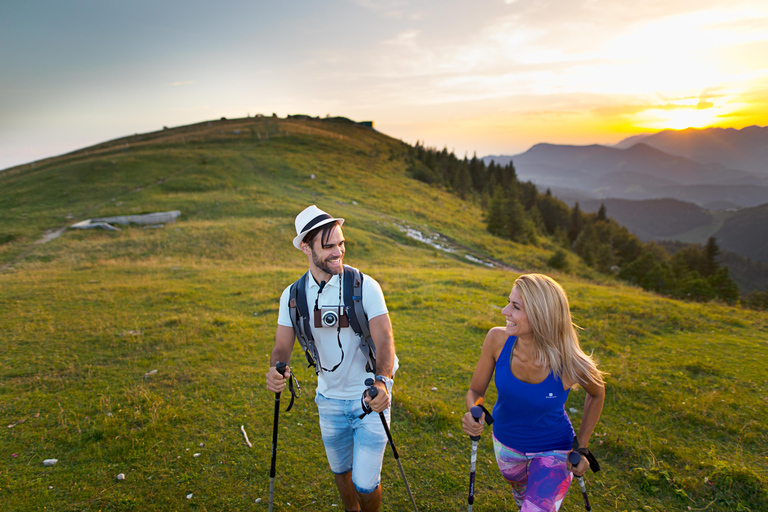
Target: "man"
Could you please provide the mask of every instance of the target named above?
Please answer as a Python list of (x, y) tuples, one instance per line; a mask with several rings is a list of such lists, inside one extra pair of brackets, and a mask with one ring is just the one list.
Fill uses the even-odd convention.
[[(382, 493), (380, 482), (381, 465), (388, 440), (378, 414), (383, 411), (388, 420), (392, 379), (397, 366), (392, 328), (380, 286), (373, 278), (363, 275), (362, 299), (376, 353), (375, 362), (376, 374), (366, 372), (367, 359), (360, 347), (360, 337), (340, 319), (330, 327), (317, 320), (309, 322), (319, 361), (315, 361), (318, 383), (315, 401), (318, 407), (320, 427), (327, 457), (346, 511), (353, 512), (379, 511)], [(311, 319), (314, 311), (335, 311), (347, 316), (349, 310), (344, 311), (342, 293), (344, 268), (345, 240), (341, 226), (345, 220), (333, 217), (313, 205), (300, 212), (295, 221), (297, 235), (292, 243), (308, 257), (309, 270), (306, 279), (305, 296)], [(285, 377), (274, 369), (277, 362), (289, 362), (296, 334), (290, 317), (290, 285), (281, 296), (275, 343), (266, 380), (269, 392), (282, 392), (290, 376), (290, 368), (286, 366)], [(374, 413), (359, 418), (363, 412), (361, 402), (366, 378), (374, 378), (378, 393), (374, 399), (364, 398)]]

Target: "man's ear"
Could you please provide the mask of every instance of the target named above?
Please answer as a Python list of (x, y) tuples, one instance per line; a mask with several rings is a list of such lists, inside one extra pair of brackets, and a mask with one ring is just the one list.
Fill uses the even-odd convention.
[(306, 242), (302, 241), (300, 243), (300, 247), (303, 252), (308, 256), (311, 256), (312, 252), (310, 246)]

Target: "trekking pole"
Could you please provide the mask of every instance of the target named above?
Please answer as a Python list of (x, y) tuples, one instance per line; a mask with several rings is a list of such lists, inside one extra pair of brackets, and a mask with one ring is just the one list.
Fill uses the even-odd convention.
[[(581, 490), (586, 511), (591, 511), (591, 507), (589, 502), (587, 493), (584, 481), (582, 476), (575, 476), (578, 482)], [(581, 454), (575, 451), (571, 451), (568, 456), (568, 460), (573, 467), (577, 466), (581, 460)]]
[[(472, 447), (470, 463), (470, 480), (469, 485), (468, 508), (468, 512), (472, 512), (474, 499), (474, 490), (476, 467), (478, 442), (479, 442), (481, 436), (470, 436), (472, 443)], [(469, 411), (476, 422), (479, 422), (483, 412), (480, 406), (473, 406)]]
[[(273, 429), (272, 450), (271, 459), (270, 480), (268, 512), (272, 512), (273, 508), (274, 487), (276, 470), (277, 445), (278, 431), (278, 424), (280, 404), (280, 399), (281, 393), (277, 392), (275, 395), (274, 418)], [(275, 366), (276, 371), (282, 375), (285, 376), (286, 363), (281, 362), (277, 362)]]
[[(415, 502), (410, 489), (396, 448), (388, 425), (384, 414), (382, 410), (379, 415), (390, 445), (392, 449), (394, 457), (397, 462), (399, 470), (405, 485), (407, 491), (415, 511), (418, 512)], [(378, 393), (378, 389), (374, 386), (374, 380), (369, 378), (365, 382), (366, 386), (368, 386), (367, 392), (369, 397), (372, 399), (376, 397)], [(368, 412), (372, 411), (369, 407), (367, 411)]]

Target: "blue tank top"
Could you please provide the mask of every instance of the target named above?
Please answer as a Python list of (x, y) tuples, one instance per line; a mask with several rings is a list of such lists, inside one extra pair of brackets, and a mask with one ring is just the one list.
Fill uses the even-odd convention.
[(569, 450), (575, 433), (565, 410), (565, 404), (570, 390), (564, 390), (562, 381), (551, 373), (540, 384), (531, 384), (520, 381), (512, 374), (510, 360), (517, 337), (511, 335), (506, 341), (502, 351), (496, 363), (495, 378), (498, 397), (493, 409), (493, 433), (502, 444), (522, 452), (536, 452), (552, 450)]

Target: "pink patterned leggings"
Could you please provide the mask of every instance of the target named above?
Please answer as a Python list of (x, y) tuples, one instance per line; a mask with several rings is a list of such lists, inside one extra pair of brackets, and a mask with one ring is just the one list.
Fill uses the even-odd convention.
[(567, 492), (573, 477), (572, 473), (567, 470), (566, 459), (568, 450), (557, 450), (541, 452), (520, 452), (504, 445), (493, 436), (494, 450), (499, 468), (504, 478), (511, 484), (514, 498), (521, 512), (554, 512), (558, 511)]

